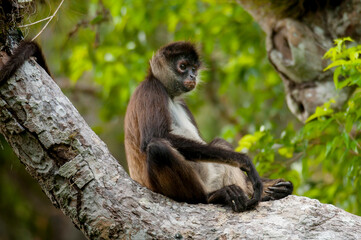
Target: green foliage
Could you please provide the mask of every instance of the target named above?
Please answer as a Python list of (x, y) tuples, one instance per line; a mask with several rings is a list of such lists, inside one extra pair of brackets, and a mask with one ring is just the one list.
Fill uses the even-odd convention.
[[(360, 188), (360, 115), (361, 93), (358, 89), (341, 112), (335, 112), (330, 108), (332, 101), (318, 109), (305, 126), (300, 129), (300, 125), (286, 107), (283, 84), (268, 62), (264, 44), (264, 35), (260, 28), (236, 1), (188, 0), (152, 0), (140, 1), (80, 0), (76, 1), (65, 1), (57, 16), (39, 38), (56, 81), (64, 78), (71, 79), (73, 86), (82, 83), (91, 85), (95, 82), (100, 90), (82, 107), (79, 102), (83, 93), (81, 87), (75, 89), (70, 97), (84, 117), (83, 108), (93, 113), (93, 118), (87, 120), (107, 143), (112, 153), (121, 152), (117, 157), (120, 162), (125, 162), (123, 148), (122, 120), (129, 99), (136, 86), (144, 79), (152, 53), (162, 45), (175, 40), (189, 40), (197, 43), (206, 67), (201, 76), (203, 82), (194, 93), (189, 95), (186, 100), (195, 115), (203, 137), (207, 140), (219, 135), (230, 141), (236, 141), (243, 135), (236, 150), (252, 153), (258, 170), (262, 176), (288, 179), (294, 183), (296, 194), (317, 198), (323, 202), (335, 204), (353, 213), (360, 214), (360, 193), (356, 191)], [(37, 236), (34, 232), (49, 231), (49, 224), (33, 225), (41, 219), (38, 209), (32, 209), (34, 204), (26, 201), (27, 195), (18, 192), (24, 182), (31, 183), (24, 171), (13, 176), (12, 158), (0, 148), (0, 159), (6, 159), (0, 169), (0, 195), (9, 197), (0, 202), (0, 222), (9, 222), (8, 226), (22, 227), (26, 234), (9, 235), (18, 239), (27, 234), (31, 238), (53, 239), (43, 233)], [(360, 46), (346, 46), (346, 39), (337, 41), (336, 46), (325, 55), (332, 60), (335, 68), (335, 83), (338, 88), (360, 85)], [(37, 8), (37, 13), (31, 23), (49, 16), (49, 3), (54, 10), (60, 1), (51, 0)], [(29, 39), (41, 30), (42, 24), (36, 24), (24, 31)], [(100, 104), (102, 108), (99, 114), (104, 123), (93, 119)], [(106, 128), (109, 135), (119, 134), (114, 137), (106, 136)], [(39, 197), (34, 194), (33, 198), (38, 201)], [(110, 143), (109, 138), (118, 140)], [(19, 182), (13, 179), (26, 179)], [(30, 189), (26, 184), (24, 189)]]
[(361, 50), (361, 45), (357, 45), (350, 47), (346, 47), (346, 41), (353, 42), (353, 39), (349, 38), (339, 39), (335, 40), (335, 44), (336, 46), (332, 48), (325, 54), (325, 58), (328, 58), (332, 60), (332, 63), (324, 69), (327, 70), (336, 67), (334, 70), (334, 82), (337, 89), (343, 88), (347, 86), (355, 86), (360, 87), (361, 85)]
[(320, 106), (316, 107), (315, 113), (310, 116), (306, 121), (306, 123), (307, 123), (317, 118), (328, 116), (332, 115), (334, 112), (335, 111), (331, 108), (331, 104), (334, 103), (335, 103), (335, 101), (334, 99), (330, 99), (330, 100), (324, 103), (323, 106)]
[[(296, 132), (291, 126), (281, 133), (280, 137), (275, 139), (266, 131), (259, 131), (251, 135), (244, 136), (239, 142), (238, 151), (246, 148), (250, 150), (259, 161), (258, 170), (269, 172), (286, 171), (286, 175), (292, 173), (292, 177), (303, 180), (295, 183), (299, 194), (318, 199), (323, 202), (335, 204), (349, 211), (361, 215), (361, 209), (360, 203), (361, 195), (359, 190), (361, 186), (360, 176), (361, 172), (361, 133), (361, 90), (357, 88), (355, 92), (341, 111), (335, 112), (331, 107), (334, 100), (327, 102), (322, 106), (317, 108), (314, 114), (308, 118), (306, 125)], [(338, 89), (346, 87), (360, 87), (361, 71), (361, 62), (360, 55), (361, 45), (347, 46), (345, 41), (353, 41), (349, 38), (335, 40), (335, 46), (325, 54), (325, 58), (330, 58), (332, 62), (325, 70), (335, 67), (335, 84)], [(284, 165), (277, 164), (275, 159), (284, 159)], [(298, 165), (297, 158), (302, 157), (302, 166)], [(287, 170), (288, 165), (294, 170)]]
[[(187, 98), (191, 108), (198, 116), (197, 120), (201, 122), (201, 131), (208, 140), (222, 132), (226, 135), (228, 140), (234, 140), (240, 132), (240, 126), (247, 131), (252, 131), (263, 124), (277, 128), (276, 119), (287, 119), (290, 115), (286, 110), (282, 83), (267, 61), (264, 43), (264, 36), (259, 27), (238, 3), (219, 3), (212, 1), (179, 0), (165, 1), (93, 1), (89, 3), (88, 24), (81, 27), (66, 41), (66, 47), (62, 54), (64, 61), (62, 67), (62, 72), (75, 82), (81, 79), (92, 77), (102, 88), (103, 108), (101, 114), (102, 118), (106, 121), (124, 114), (129, 99), (136, 86), (144, 79), (148, 66), (148, 62), (154, 51), (162, 45), (174, 40), (189, 40), (195, 42), (199, 47), (206, 69), (201, 75), (205, 84), (200, 86), (197, 94), (192, 94)], [(199, 113), (214, 111), (214, 118), (205, 117)], [(251, 105), (254, 111), (248, 111)], [(283, 113), (277, 109), (284, 109)]]

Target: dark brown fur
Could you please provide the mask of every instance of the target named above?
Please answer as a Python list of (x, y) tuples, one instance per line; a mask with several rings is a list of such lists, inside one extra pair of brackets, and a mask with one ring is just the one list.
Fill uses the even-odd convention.
[[(186, 81), (191, 81), (195, 72), (188, 70), (201, 67), (198, 54), (193, 45), (187, 42), (174, 42), (157, 51), (150, 62), (151, 66), (147, 78), (138, 86), (129, 103), (125, 119), (125, 145), (128, 164), (131, 177), (143, 185), (156, 192), (163, 194), (176, 200), (192, 203), (218, 203), (230, 205), (232, 209), (239, 212), (255, 207), (261, 199), (265, 200), (278, 199), (286, 196), (292, 193), (292, 183), (279, 179), (275, 180), (261, 179), (258, 174), (251, 160), (245, 155), (233, 151), (229, 143), (222, 139), (216, 139), (208, 144), (201, 138), (193, 116), (183, 101), (177, 98), (188, 89), (184, 87)], [(183, 61), (188, 63), (186, 72), (180, 71), (176, 69)], [(262, 182), (273, 188), (263, 191)], [(282, 183), (278, 187), (277, 183)]]
[(43, 54), (38, 44), (34, 42), (25, 40), (21, 42), (20, 42), (18, 47), (15, 49), (14, 53), (10, 58), (0, 70), (0, 84), (2, 84), (13, 75), (18, 68), (27, 60), (31, 57), (35, 57), (38, 64), (51, 76), (50, 70), (49, 69), (47, 65)]

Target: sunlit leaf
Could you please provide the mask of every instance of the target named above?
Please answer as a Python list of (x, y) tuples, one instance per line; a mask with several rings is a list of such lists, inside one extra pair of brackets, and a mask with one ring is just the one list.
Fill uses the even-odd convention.
[(286, 157), (287, 158), (292, 158), (293, 156), (294, 148), (292, 147), (283, 147), (278, 149), (278, 153), (282, 156)]

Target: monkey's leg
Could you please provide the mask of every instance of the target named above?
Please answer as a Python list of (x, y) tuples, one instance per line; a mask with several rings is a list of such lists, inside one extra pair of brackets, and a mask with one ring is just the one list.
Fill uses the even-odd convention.
[(264, 188), (264, 190), (262, 196), (262, 201), (276, 200), (279, 199), (283, 198), (291, 194), (293, 190), (293, 186), (292, 182), (288, 181), (284, 181), (283, 179), (271, 179), (261, 178)]
[(208, 195), (208, 203), (224, 204), (232, 207), (233, 211), (240, 212), (254, 208), (256, 206), (258, 202), (254, 202), (254, 204), (252, 205), (247, 204), (249, 201), (249, 199), (244, 192), (239, 186), (235, 185), (230, 185), (224, 187), (209, 194)]
[(154, 191), (162, 194), (178, 201), (182, 201), (190, 203), (207, 203), (207, 199), (203, 183), (198, 175), (194, 170), (192, 164), (186, 161), (178, 151), (174, 149), (168, 141), (164, 139), (152, 139), (147, 148), (147, 168), (150, 180)]
[(263, 191), (263, 187), (261, 179), (251, 159), (247, 155), (229, 150), (229, 146), (222, 140), (218, 140), (214, 141), (209, 144), (205, 144), (194, 141), (190, 139), (186, 139), (173, 134), (169, 134), (168, 136), (173, 146), (183, 155), (186, 160), (190, 161), (209, 162), (227, 164), (238, 167), (247, 174), (247, 179), (249, 179), (252, 185), (254, 192), (253, 197), (247, 201), (247, 206), (254, 206), (261, 200), (261, 196)]
[[(249, 199), (246, 194), (239, 186), (235, 185), (230, 185), (209, 194), (208, 203), (218, 203), (225, 204), (231, 206), (234, 211), (240, 212), (254, 208), (257, 204), (257, 202), (253, 202), (253, 203), (248, 205), (246, 204)], [(221, 138), (216, 138), (209, 143), (210, 146), (214, 146), (222, 148), (226, 150), (233, 150), (233, 146), (225, 140)]]
[[(288, 181), (284, 181), (283, 179), (271, 179), (261, 178), (263, 185), (262, 201), (276, 200), (279, 199), (283, 198), (291, 194), (292, 194), (293, 189), (293, 185), (292, 183)], [(211, 142), (208, 145), (221, 147), (227, 150), (232, 150), (233, 146), (225, 140), (221, 138), (216, 138)], [(251, 185), (250, 182), (249, 185)]]

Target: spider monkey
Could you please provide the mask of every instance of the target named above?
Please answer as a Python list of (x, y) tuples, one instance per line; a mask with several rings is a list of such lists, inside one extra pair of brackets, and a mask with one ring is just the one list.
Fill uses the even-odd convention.
[(37, 62), (49, 75), (50, 76), (52, 76), (50, 71), (45, 60), (43, 53), (39, 45), (36, 42), (24, 40), (19, 43), (19, 45), (14, 51), (13, 55), (11, 55), (9, 60), (0, 68), (0, 84), (1, 84), (6, 80), (10, 78), (23, 63), (31, 57), (35, 57)]
[(159, 49), (151, 59), (148, 74), (143, 82), (137, 87), (130, 100), (125, 117), (125, 146), (130, 175), (136, 181), (154, 191), (169, 197), (177, 201), (192, 203), (213, 203), (229, 205), (236, 213), (254, 208), (261, 201), (275, 200), (285, 197), (293, 192), (293, 183), (279, 179), (272, 180), (260, 177), (251, 160), (247, 155), (233, 151), (231, 144), (218, 137), (207, 144), (201, 137), (195, 119), (182, 98), (182, 95), (194, 89), (197, 83), (198, 72), (201, 66), (198, 52), (192, 43), (181, 41), (168, 44)]

